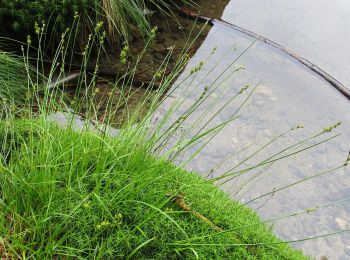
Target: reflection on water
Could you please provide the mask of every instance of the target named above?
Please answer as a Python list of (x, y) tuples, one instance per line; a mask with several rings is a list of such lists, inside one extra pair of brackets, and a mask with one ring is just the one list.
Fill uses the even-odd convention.
[[(240, 118), (226, 126), (201, 152), (187, 167), (207, 176), (211, 169), (215, 169), (211, 177), (218, 176), (275, 136), (296, 125), (302, 124), (306, 127), (287, 134), (240, 167), (249, 167), (254, 162), (258, 162), (284, 147), (320, 131), (325, 127), (340, 121), (344, 124), (336, 131), (342, 132), (341, 136), (317, 147), (268, 166), (262, 173), (256, 172), (256, 176), (246, 184), (246, 180), (253, 176), (247, 175), (229, 182), (223, 187), (235, 198), (245, 202), (267, 192), (318, 173), (323, 170), (342, 165), (350, 149), (350, 102), (342, 96), (330, 85), (306, 68), (282, 53), (263, 43), (257, 42), (236, 62), (236, 66), (226, 71), (222, 77), (221, 87), (211, 94), (210, 100), (216, 100), (215, 107), (211, 107), (207, 118), (214, 114), (214, 108), (222, 106), (233, 94), (246, 84), (254, 85), (262, 80), (249, 102), (240, 113)], [(249, 204), (253, 208), (266, 220), (320, 205), (350, 197), (350, 170), (342, 168), (336, 171), (308, 181)], [(189, 90), (194, 92), (178, 91), (172, 95), (183, 97), (190, 93), (181, 108), (185, 109), (201, 95), (204, 86), (209, 85), (252, 43), (253, 39), (221, 26), (215, 26), (199, 50), (178, 82), (188, 74), (191, 68), (203, 60), (207, 61), (203, 69), (186, 81)], [(294, 240), (350, 228), (350, 205), (346, 201), (299, 216), (286, 219), (273, 223), (274, 230), (283, 240)], [(350, 234), (344, 233), (340, 235), (308, 241), (295, 243), (295, 246), (314, 256), (326, 255), (332, 259), (345, 259), (350, 256)], [(245, 16), (250, 9), (239, 9), (243, 6), (258, 8), (254, 3), (263, 3), (283, 9), (282, 2), (287, 5), (289, 1), (262, 1), (232, 1), (224, 16), (226, 20), (241, 11), (241, 17)], [(229, 118), (243, 99), (241, 98), (220, 112), (216, 119), (216, 124)], [(349, 68), (342, 67), (339, 72), (336, 53), (334, 63), (319, 64), (329, 71), (333, 68), (344, 77), (341, 71)], [(206, 109), (204, 104), (191, 118), (191, 124)], [(248, 67), (234, 76), (233, 70), (237, 69), (237, 65)], [(216, 53), (207, 60), (208, 54), (217, 46)], [(291, 46), (292, 50), (298, 52), (301, 45)], [(305, 56), (316, 62), (319, 56)], [(276, 12), (270, 11), (269, 24), (273, 19), (272, 15)], [(231, 20), (239, 25), (237, 16)], [(243, 150), (231, 158), (230, 155), (241, 150)], [(290, 15), (286, 10), (280, 15)], [(252, 14), (251, 21), (258, 18)], [(301, 1), (293, 1), (295, 6)], [(272, 31), (270, 37), (278, 32)], [(310, 42), (317, 36), (312, 35)], [(262, 10), (255, 9), (258, 14)], [(322, 55), (323, 48), (318, 55)]]
[(350, 35), (350, 1), (346, 0), (311, 0), (307, 1), (303, 0), (281, 0), (277, 1), (271, 0), (231, 0), (224, 13), (223, 19), (230, 22), (252, 30), (274, 40), (313, 62), (323, 68), (332, 75), (344, 84), (350, 86), (350, 53), (349, 49)]

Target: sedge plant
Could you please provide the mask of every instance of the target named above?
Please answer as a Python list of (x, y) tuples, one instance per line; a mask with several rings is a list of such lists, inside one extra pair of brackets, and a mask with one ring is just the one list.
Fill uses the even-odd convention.
[[(126, 119), (116, 132), (110, 128), (112, 118), (119, 115), (118, 108), (128, 103), (136, 91), (132, 86), (136, 69), (127, 62), (127, 52), (122, 55), (127, 72), (110, 81), (106, 109), (103, 117), (99, 116), (95, 101), (99, 82), (98, 65), (92, 75), (85, 70), (91, 48), (96, 48), (94, 44), (87, 44), (73, 95), (74, 104), (67, 95), (69, 84), (53, 78), (65, 78), (69, 64), (62, 67), (62, 61), (70, 61), (69, 53), (64, 47), (66, 43), (62, 40), (56, 58), (52, 63), (49, 73), (41, 70), (40, 51), (35, 65), (40, 76), (25, 73), (25, 86), (35, 89), (26, 103), (28, 113), (20, 118), (16, 114), (16, 106), (3, 110), (0, 125), (0, 257), (26, 259), (67, 258), (107, 259), (112, 258), (135, 259), (221, 258), (236, 259), (309, 259), (302, 253), (274, 236), (268, 224), (280, 219), (308, 213), (307, 210), (263, 222), (254, 211), (232, 199), (216, 186), (221, 182), (311, 148), (314, 144), (308, 144), (312, 137), (267, 158), (248, 169), (240, 169), (235, 166), (219, 178), (207, 180), (185, 169), (186, 163), (199, 153), (205, 144), (216, 136), (222, 128), (235, 121), (245, 102), (254, 92), (254, 88), (243, 87), (229, 100), (243, 102), (225, 122), (212, 125), (212, 117), (202, 123), (191, 119), (203, 102), (218, 102), (209, 98), (209, 94), (221, 84), (206, 86), (196, 101), (181, 113), (174, 113), (184, 106), (184, 98), (174, 98), (166, 107), (166, 111), (161, 113), (165, 101), (178, 91), (183, 91), (187, 83), (205, 64), (200, 64), (191, 69), (189, 74), (175, 83), (169, 92), (171, 85), (188, 62), (188, 55), (183, 56), (169, 75), (165, 73), (171, 54), (171, 50), (135, 108), (131, 111), (126, 107)], [(195, 148), (195, 152), (181, 164), (175, 165), (186, 151)], [(333, 128), (325, 128), (321, 135), (324, 141), (334, 137), (328, 135)], [(89, 39), (103, 45), (101, 34), (97, 32)], [(58, 112), (64, 114), (66, 119), (63, 124), (51, 115)], [(21, 68), (28, 72), (29, 62), (34, 59), (24, 58)], [(156, 81), (161, 81), (160, 88), (154, 91), (151, 86)], [(0, 76), (5, 79), (10, 70), (2, 69)], [(209, 110), (203, 110), (200, 118), (205, 118)], [(84, 105), (84, 113), (79, 109)], [(212, 115), (220, 113), (221, 108)], [(103, 50), (102, 45), (96, 52)], [(40, 87), (33, 88), (38, 83)]]

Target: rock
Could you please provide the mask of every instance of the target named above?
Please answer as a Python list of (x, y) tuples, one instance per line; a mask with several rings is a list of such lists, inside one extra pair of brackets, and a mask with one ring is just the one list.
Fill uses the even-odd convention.
[(345, 220), (340, 218), (336, 218), (335, 221), (339, 228), (344, 229), (346, 229), (348, 225), (348, 224)]

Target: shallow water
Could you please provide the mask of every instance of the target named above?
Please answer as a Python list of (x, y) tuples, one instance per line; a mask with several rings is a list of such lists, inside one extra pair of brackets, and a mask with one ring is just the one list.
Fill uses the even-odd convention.
[(268, 37), (289, 48), (302, 56), (311, 60), (346, 85), (350, 86), (350, 52), (349, 48), (350, 36), (350, 1), (346, 0), (335, 0), (331, 1), (325, 0), (297, 0), (293, 1), (283, 0), (278, 1), (268, 0), (231, 0), (222, 17), (226, 21), (237, 24), (258, 33)]
[[(301, 124), (306, 127), (293, 131), (284, 136), (240, 167), (249, 167), (290, 144), (319, 132), (324, 128), (341, 120), (343, 124), (332, 133), (320, 136), (326, 138), (341, 131), (342, 135), (312, 149), (269, 165), (263, 173), (252, 172), (239, 179), (234, 179), (223, 186), (234, 198), (244, 202), (275, 189), (303, 179), (323, 171), (343, 164), (350, 149), (350, 101), (345, 98), (321, 78), (283, 53), (261, 42), (256, 42), (231, 68), (227, 69), (232, 62), (253, 43), (254, 39), (217, 24), (212, 29), (201, 47), (177, 82), (185, 78), (191, 69), (202, 60), (207, 61), (203, 69), (181, 84), (187, 89), (176, 89), (172, 96), (183, 97), (184, 101), (178, 115), (199, 98), (205, 85), (209, 85), (226, 70), (219, 81), (220, 87), (214, 91), (206, 101), (187, 122), (188, 127), (199, 118), (202, 112), (209, 109), (208, 118), (245, 84), (255, 85), (261, 82), (243, 110), (239, 112), (240, 118), (226, 126), (199, 154), (187, 167), (207, 176), (214, 169), (210, 177), (217, 177), (277, 135), (294, 126)], [(331, 1), (304, 1), (232, 0), (224, 12), (223, 19), (261, 34), (286, 46), (293, 51), (309, 59), (345, 84), (350, 84), (350, 51), (347, 47), (350, 29), (350, 21), (346, 24), (345, 19), (350, 20), (350, 2), (343, 0)], [(266, 220), (350, 197), (350, 168), (341, 168), (336, 171), (302, 183), (276, 193), (271, 197), (266, 197), (249, 204)], [(350, 205), (348, 200), (307, 214), (273, 222), (273, 229), (278, 236), (287, 241), (302, 239), (350, 228)], [(326, 256), (330, 259), (348, 259), (350, 255), (350, 233), (343, 233), (334, 236), (293, 243), (295, 247), (303, 249), (306, 253), (316, 257)], [(226, 107), (216, 116), (214, 124), (228, 119), (243, 100), (245, 94)], [(232, 76), (238, 65), (243, 65), (247, 68), (239, 72), (237, 76)], [(170, 98), (164, 104), (165, 110), (174, 99)], [(214, 47), (218, 47), (214, 55), (209, 56)], [(248, 148), (233, 156), (229, 156), (243, 149)], [(245, 184), (255, 173), (256, 177)], [(188, 134), (188, 138), (194, 133), (193, 129)], [(210, 105), (211, 100), (216, 102)]]

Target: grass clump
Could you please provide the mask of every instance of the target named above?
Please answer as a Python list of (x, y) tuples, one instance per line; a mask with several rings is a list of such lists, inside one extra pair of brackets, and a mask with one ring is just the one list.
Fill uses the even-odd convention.
[[(253, 211), (232, 200), (223, 192), (196, 174), (188, 172), (171, 164), (161, 158), (156, 159), (149, 154), (150, 142), (142, 136), (142, 129), (133, 128), (122, 130), (115, 138), (103, 134), (81, 131), (75, 131), (70, 127), (60, 127), (44, 118), (35, 120), (24, 120), (2, 121), (0, 133), (2, 147), (0, 173), (0, 252), (2, 257), (46, 259), (59, 257), (96, 258), (175, 259), (181, 258), (278, 259), (304, 259), (303, 254), (277, 239)], [(184, 210), (180, 202), (173, 198), (180, 194), (191, 211)]]
[[(69, 0), (64, 1), (58, 0), (51, 1), (45, 0), (0, 0), (0, 35), (25, 41), (27, 34), (35, 34), (35, 24), (47, 23), (49, 28), (46, 32), (53, 32), (47, 38), (55, 41), (59, 41), (62, 33), (68, 28), (72, 27), (78, 16), (80, 23), (81, 30), (80, 41), (87, 41), (87, 35), (93, 33), (95, 25), (101, 21), (105, 22), (105, 29), (108, 33), (109, 38), (112, 43), (116, 43), (128, 39), (132, 32), (140, 34), (144, 36), (150, 35), (151, 31), (151, 27), (148, 15), (148, 6), (163, 14), (172, 15), (175, 4), (162, 0), (83, 0), (85, 1)], [(181, 0), (176, 4), (190, 4), (192, 1), (185, 0)], [(80, 43), (84, 46), (84, 42)]]
[(34, 74), (34, 69), (29, 66), (26, 69), (25, 64), (21, 58), (11, 54), (7, 52), (0, 51), (0, 101), (18, 104), (23, 102), (26, 97), (26, 92), (28, 94), (32, 91), (30, 79), (30, 76)]
[[(237, 118), (237, 114), (254, 90), (250, 91), (240, 99), (242, 103), (227, 121), (212, 126), (211, 122), (225, 106), (249, 89), (245, 86), (207, 120), (205, 118), (211, 106), (186, 130), (186, 121), (220, 84), (207, 86), (197, 100), (176, 119), (175, 111), (183, 106), (184, 100), (175, 98), (161, 117), (157, 115), (166, 95), (171, 96), (173, 91), (166, 91), (188, 61), (187, 49), (170, 74), (166, 74), (172, 48), (147, 87), (133, 87), (136, 70), (128, 62), (128, 48), (123, 48), (120, 58), (129, 71), (120, 73), (114, 81), (105, 79), (106, 86), (102, 85), (97, 64), (93, 73), (88, 72), (86, 66), (95, 42), (104, 44), (99, 34), (102, 24), (98, 22), (83, 55), (84, 59), (74, 84), (60, 80), (71, 75), (64, 69), (70, 66), (69, 41), (72, 31), (67, 31), (68, 43), (62, 38), (51, 68), (45, 68), (42, 50), (39, 44), (37, 59), (26, 56), (22, 58), (6, 53), (1, 56), (0, 75), (4, 80), (1, 84), (9, 85), (10, 94), (18, 98), (9, 98), (0, 91), (0, 97), (10, 101), (1, 109), (0, 134), (0, 258), (39, 259), (67, 258), (100, 259), (124, 258), (147, 259), (211, 258), (236, 259), (304, 259), (303, 254), (274, 236), (269, 226), (262, 222), (255, 212), (235, 201), (213, 184), (215, 180), (208, 181), (194, 173), (184, 170), (185, 163), (175, 167), (176, 159), (184, 155), (186, 151), (200, 145), (196, 153), (224, 127)], [(293, 152), (276, 159), (280, 153), (265, 160), (248, 169), (238, 170), (234, 167), (215, 181), (224, 181), (299, 152)], [(120, 117), (119, 110), (123, 106), (125, 118), (113, 137), (108, 133), (114, 117)], [(181, 89), (206, 63), (200, 62), (174, 89)], [(56, 124), (50, 115), (58, 112), (68, 117), (63, 127)], [(143, 96), (131, 110), (128, 105), (132, 100), (132, 96), (143, 88)], [(84, 120), (82, 129), (77, 130), (74, 121), (77, 115)], [(38, 28), (38, 42), (45, 41), (45, 30)], [(155, 81), (159, 81), (159, 89), (152, 91)], [(26, 98), (20, 107), (14, 102)], [(105, 98), (103, 110), (99, 101)], [(304, 143), (304, 141), (290, 147), (295, 148)], [(187, 162), (196, 155), (186, 156)], [(179, 131), (179, 141), (173, 141)]]

